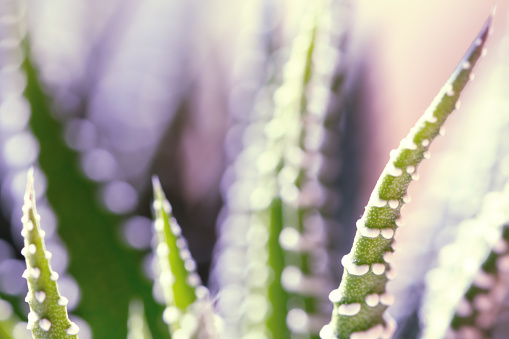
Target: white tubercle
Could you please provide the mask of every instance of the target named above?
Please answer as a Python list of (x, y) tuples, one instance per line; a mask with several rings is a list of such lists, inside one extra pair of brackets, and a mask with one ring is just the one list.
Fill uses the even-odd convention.
[(494, 246), (492, 250), (496, 253), (499, 254), (501, 254), (507, 251), (508, 250), (508, 246), (507, 242), (503, 239), (501, 237)]
[(439, 135), (444, 136), (446, 134), (446, 130), (444, 126), (441, 126), (439, 130)]
[(346, 269), (349, 274), (359, 276), (366, 274), (369, 270), (369, 265), (357, 265), (351, 261), (350, 255), (346, 255), (342, 258), (341, 263), (345, 269)]
[(39, 321), (39, 326), (42, 330), (48, 332), (51, 327), (51, 323), (48, 319), (44, 318)]
[(384, 328), (382, 324), (377, 324), (377, 325), (365, 331), (361, 332), (355, 332), (351, 334), (350, 339), (368, 339), (381, 338), (384, 332)]
[(390, 270), (386, 272), (386, 278), (389, 280), (393, 280), (395, 279), (397, 275), (394, 269), (392, 267)]
[(79, 327), (74, 323), (71, 323), (71, 326), (66, 330), (66, 334), (69, 335), (77, 335), (79, 331)]
[(455, 94), (452, 84), (448, 84), (444, 86), (445, 91), (448, 96), (454, 96)]
[(388, 306), (392, 305), (393, 304), (395, 299), (393, 295), (387, 293), (383, 293), (385, 294), (380, 295), (380, 303), (385, 305)]
[(413, 174), (415, 171), (415, 166), (410, 166), (412, 165), (408, 166), (407, 165), (406, 172), (409, 174)]
[[(161, 218), (157, 218), (154, 223), (154, 227), (156, 231), (163, 231), (164, 229), (164, 222)], [(156, 201), (153, 203), (158, 202), (160, 201)]]
[(411, 197), (408, 195), (404, 195), (402, 199), (404, 203), (410, 203), (411, 201)]
[(34, 279), (38, 279), (40, 276), (41, 272), (39, 268), (35, 267), (31, 269), (30, 274)]
[(473, 283), (477, 287), (485, 289), (489, 289), (494, 286), (496, 282), (496, 278), (492, 275), (485, 272), (481, 270), (478, 273), (474, 278)]
[(372, 272), (376, 275), (380, 275), (384, 273), (385, 271), (385, 264), (378, 263), (374, 263), (373, 265), (372, 263)]
[(157, 246), (156, 251), (157, 255), (160, 256), (164, 257), (169, 255), (170, 251), (170, 250), (167, 244), (165, 243), (161, 243)]
[(389, 168), (387, 173), (392, 176), (394, 177), (398, 177), (402, 175), (403, 171), (401, 168), (395, 167), (392, 163)]
[(389, 200), (388, 204), (390, 208), (395, 209), (399, 206), (399, 201), (397, 200)]
[(35, 323), (38, 319), (39, 321), (39, 317), (37, 313), (33, 311), (30, 311), (28, 314), (28, 321), (32, 323)]
[(28, 247), (28, 253), (29, 253), (33, 255), (36, 253), (37, 248), (35, 244), (30, 244)]
[(298, 230), (292, 227), (286, 227), (282, 229), (282, 230), (279, 237), (279, 242), (282, 247), (287, 250), (294, 250), (298, 249), (298, 244), (299, 246), (301, 236)]
[(471, 65), (469, 61), (465, 61), (464, 63), (463, 61), (462, 68), (466, 70), (471, 68)]
[(46, 298), (46, 293), (43, 291), (39, 291), (34, 293), (35, 297), (35, 298), (39, 303), (43, 303)]
[(50, 276), (50, 280), (55, 281), (57, 281), (59, 277), (59, 274), (57, 272), (53, 271), (52, 271)]
[(422, 153), (424, 154), (423, 155), (424, 159), (430, 159), (431, 155), (430, 151), (426, 151)]
[(473, 311), (472, 307), (468, 300), (467, 300), (464, 298), (462, 298), (458, 304), (456, 311), (457, 314), (462, 317), (467, 317), (471, 315)]
[(46, 250), (45, 253), (45, 258), (49, 260), (52, 258), (52, 253)]
[(469, 81), (473, 81), (475, 78), (476, 77), (474, 73), (471, 73), (469, 76)]
[(430, 145), (430, 141), (427, 139), (423, 139), (421, 143), (422, 146), (425, 147), (429, 146)]
[(330, 325), (326, 325), (320, 330), (319, 335), (321, 339), (332, 339), (336, 338), (333, 331), (332, 327)]
[(426, 115), (426, 116), (425, 120), (430, 123), (436, 123), (438, 120), (439, 119), (435, 116), (431, 114), (430, 114)]
[(392, 262), (393, 258), (393, 252), (389, 251), (388, 251), (383, 254), (383, 258), (386, 263), (388, 263)]
[(496, 263), (498, 270), (499, 270), (503, 272), (509, 272), (509, 255), (506, 255), (497, 259), (497, 265)]
[(378, 294), (374, 293), (366, 296), (365, 301), (368, 306), (373, 307), (377, 306), (378, 305), (380, 300), (380, 296)]
[(339, 290), (340, 289), (336, 289), (332, 291), (331, 291), (329, 295), (329, 299), (331, 302), (336, 303), (340, 301), (342, 296)]
[(396, 226), (401, 227), (403, 227), (405, 224), (402, 218), (397, 218), (395, 221)]
[(385, 228), (381, 230), (381, 234), (383, 238), (388, 239), (392, 239), (394, 235), (394, 230), (390, 228)]
[(32, 221), (28, 220), (24, 225), (28, 231), (32, 231), (34, 228), (34, 223), (33, 225)]
[(379, 236), (381, 230), (376, 228), (372, 228), (364, 227), (359, 230), (361, 235), (368, 238), (375, 238)]
[(421, 176), (417, 173), (414, 173), (415, 174), (412, 174), (411, 178), (413, 179), (411, 180), (418, 181), (420, 177)]
[(27, 252), (27, 248), (25, 247), (24, 246), (21, 250), (21, 254), (26, 257)]
[(494, 307), (495, 305), (494, 301), (489, 295), (483, 294), (479, 294), (481, 295), (478, 295), (474, 298), (473, 303), (476, 309), (482, 312), (483, 311), (487, 311)]
[(413, 140), (406, 138), (401, 141), (401, 146), (404, 148), (411, 150), (417, 150), (417, 146)]
[(353, 303), (351, 304), (342, 304), (338, 307), (337, 312), (340, 315), (349, 316), (353, 316), (357, 314), (361, 309), (361, 304), (359, 303)]
[(377, 207), (381, 208), (386, 206), (388, 202), (386, 200), (382, 200), (379, 196), (375, 195), (373, 196), (372, 196), (370, 200), (371, 204), (375, 207)]
[(358, 219), (356, 222), (356, 227), (359, 228), (364, 228), (365, 226), (365, 221), (362, 219)]
[(62, 306), (66, 306), (68, 303), (68, 299), (66, 298), (67, 297), (61, 296), (58, 301), (58, 305)]
[(455, 109), (458, 110), (461, 108), (461, 102), (462, 101), (458, 100), (455, 105)]

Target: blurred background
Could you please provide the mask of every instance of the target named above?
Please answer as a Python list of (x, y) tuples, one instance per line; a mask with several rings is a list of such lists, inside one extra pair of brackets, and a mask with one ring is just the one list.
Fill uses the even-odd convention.
[[(65, 274), (69, 261), (64, 243), (58, 238), (57, 226), (62, 219), (44, 196), (48, 180), (57, 182), (52, 194), (66, 195), (67, 186), (58, 184), (58, 178), (47, 178), (36, 162), (43, 146), (29, 129), (30, 107), (22, 97), (13, 97), (27, 86), (19, 66), (23, 55), (9, 49), (16, 37), (26, 32), (31, 56), (59, 127), (54, 130), (77, 155), (60, 173), (75, 172), (95, 184), (95, 198), (106, 213), (119, 216), (112, 227), (123, 244), (147, 254), (151, 244), (151, 201), (150, 176), (158, 174), (204, 281), (208, 280), (218, 226), (216, 221), (225, 202), (224, 173), (243, 147), (235, 136), (236, 126), (250, 122), (254, 105), (263, 105), (263, 94), (278, 84), (278, 73), (287, 58), (289, 46), (296, 35), (307, 2), (303, 0), (188, 1), (172, 0), (52, 0), (19, 2), (2, 0), (0, 11), (0, 100), (0, 288), (3, 297), (18, 300), (22, 309), (27, 284), (20, 278), (24, 269), (20, 216), (27, 169), (35, 165), (39, 210), (48, 235), (53, 267), (62, 276), (61, 291), (70, 299), (70, 311), (80, 303), (80, 288), (72, 274)], [(341, 198), (336, 211), (338, 229), (332, 230), (331, 267), (338, 267), (340, 257), (349, 251), (358, 218), (390, 154), (431, 101), (467, 49), (497, 2), (468, 0), (412, 2), (389, 0), (381, 4), (360, 0), (345, 5), (348, 26), (344, 56), (337, 61), (343, 63), (349, 100), (339, 128), (345, 136), (339, 142), (337, 188)], [(431, 149), (434, 156), (419, 169), (422, 180), (410, 187), (413, 202), (402, 212), (409, 225), (398, 234), (402, 247), (397, 263), (402, 280), (393, 287), (396, 294), (422, 292), (422, 278), (435, 261), (439, 245), (435, 245), (437, 230), (444, 225), (444, 215), (452, 215), (450, 225), (475, 215), (479, 202), (457, 198), (448, 212), (443, 211), (453, 183), (462, 196), (482, 196), (505, 185), (503, 178), (495, 183), (480, 183), (466, 193), (457, 188), (472, 184), (472, 178), (460, 174), (478, 165), (490, 173), (500, 166), (502, 173), (509, 174), (509, 158), (497, 154), (485, 161), (471, 152), (483, 141), (509, 145), (502, 131), (492, 132), (508, 121), (482, 125), (492, 111), (509, 114), (508, 85), (495, 76), (507, 71), (509, 57), (508, 26), (509, 1), (498, 1), (493, 33), (488, 44), (489, 53), (476, 70), (476, 78), (462, 96), (462, 108), (447, 122), (447, 137), (438, 139)], [(394, 307), (394, 316), (408, 319), (417, 307), (403, 303)], [(26, 10), (28, 21), (27, 27), (16, 28), (10, 17)], [(452, 241), (453, 233), (441, 236), (443, 242)], [(334, 273), (335, 284), (339, 283), (340, 271)], [(80, 195), (67, 198), (79, 201)], [(435, 218), (428, 217), (435, 210)]]

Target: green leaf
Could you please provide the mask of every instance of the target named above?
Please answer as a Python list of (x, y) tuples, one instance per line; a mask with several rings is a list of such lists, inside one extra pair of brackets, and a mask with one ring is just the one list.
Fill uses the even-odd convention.
[(79, 327), (69, 320), (67, 313), (67, 298), (60, 295), (57, 284), (58, 274), (51, 269), (50, 261), (51, 253), (45, 249), (44, 233), (40, 225), (40, 216), (37, 212), (36, 208), (33, 173), (33, 169), (30, 168), (24, 201), (22, 222), (23, 226), (22, 234), (24, 238), (24, 246), (22, 253), (26, 259), (27, 269), (22, 276), (27, 279), (29, 292), (26, 300), (29, 304), (31, 311), (28, 316), (30, 328), (35, 339), (51, 339), (58, 338), (67, 339), (78, 338)]
[(491, 23), (490, 17), (469, 50), (429, 108), (391, 156), (390, 160), (379, 179), (370, 198), (364, 214), (357, 224), (357, 231), (351, 252), (343, 258), (342, 263), (345, 268), (342, 281), (338, 289), (331, 292), (330, 299), (334, 305), (331, 323), (323, 328), (320, 334), (322, 338), (379, 337), (390, 337), (395, 329), (395, 323), (384, 314), (386, 309), (394, 300), (393, 296), (386, 293), (386, 285), (392, 274), (390, 263), (394, 250), (392, 246), (394, 233), (398, 227), (401, 207), (407, 202), (406, 191), (411, 181), (416, 178), (416, 170), (421, 161), (429, 155), (429, 147), (448, 117), (456, 108), (460, 94), (470, 79), (472, 69), (482, 54)]
[(167, 307), (163, 314), (163, 318), (168, 324), (173, 336), (184, 337), (213, 338), (217, 336), (217, 328), (215, 328), (215, 315), (208, 297), (208, 290), (201, 283), (200, 278), (196, 271), (196, 263), (192, 258), (185, 240), (181, 235), (181, 230), (177, 222), (171, 215), (171, 206), (165, 196), (158, 178), (153, 176), (154, 201), (153, 205), (155, 219), (154, 223), (155, 237), (155, 251), (159, 264), (158, 281), (162, 289)]
[(14, 330), (16, 325), (20, 323), (20, 319), (14, 313), (12, 305), (8, 302), (0, 298), (0, 338), (5, 339), (18, 339), (13, 336), (15, 335)]
[(152, 332), (159, 339), (169, 338), (165, 325), (161, 319), (163, 308), (153, 300), (150, 280), (144, 278), (140, 268), (144, 253), (128, 249), (119, 241), (117, 227), (123, 221), (122, 217), (104, 210), (97, 201), (98, 185), (84, 177), (78, 167), (79, 159), (78, 154), (69, 148), (63, 139), (63, 127), (61, 122), (55, 119), (50, 109), (50, 100), (43, 91), (28, 51), (23, 65), (27, 78), (25, 94), (30, 103), (31, 111), (30, 126), (40, 145), (39, 164), (47, 178), (46, 196), (58, 219), (58, 234), (66, 244), (70, 259), (68, 271), (78, 281), (82, 299), (74, 312), (85, 320), (91, 327), (95, 339), (104, 339), (125, 338), (127, 334), (128, 307), (131, 299), (140, 297), (143, 301), (148, 322)]
[(145, 317), (144, 310), (143, 302), (139, 299), (135, 299), (130, 302), (129, 308), (129, 316), (127, 325), (128, 331), (127, 339), (152, 339), (152, 337)]
[(475, 334), (475, 338), (492, 338), (491, 330), (494, 324), (499, 317), (499, 313), (503, 306), (504, 295), (507, 295), (507, 287), (508, 277), (507, 273), (509, 253), (509, 225), (504, 225), (500, 239), (485, 260), (470, 286), (465, 293), (459, 304), (451, 323), (451, 327), (449, 335), (452, 338), (463, 338)]

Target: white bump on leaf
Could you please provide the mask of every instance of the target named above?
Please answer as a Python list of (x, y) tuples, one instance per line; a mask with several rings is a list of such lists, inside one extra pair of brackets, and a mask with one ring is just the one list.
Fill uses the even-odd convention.
[(51, 323), (48, 319), (44, 318), (39, 321), (39, 326), (42, 330), (48, 332), (51, 327)]
[(359, 303), (353, 303), (351, 304), (342, 304), (338, 307), (337, 311), (339, 315), (349, 316), (353, 316), (357, 314), (361, 309), (361, 304)]
[(62, 306), (66, 306), (68, 303), (68, 299), (66, 298), (67, 297), (61, 296), (58, 301), (58, 305)]
[(43, 291), (37, 291), (39, 292), (35, 292), (35, 298), (39, 303), (43, 303), (46, 298), (46, 293)]
[(72, 322), (70, 326), (66, 331), (66, 334), (69, 335), (77, 335), (79, 331), (79, 327), (74, 323)]
[(384, 273), (385, 271), (385, 265), (380, 263), (375, 263), (373, 264), (372, 265), (372, 272), (376, 275), (380, 275)]
[(378, 294), (374, 293), (366, 296), (365, 301), (368, 306), (373, 307), (377, 306), (378, 305), (380, 300), (380, 296)]

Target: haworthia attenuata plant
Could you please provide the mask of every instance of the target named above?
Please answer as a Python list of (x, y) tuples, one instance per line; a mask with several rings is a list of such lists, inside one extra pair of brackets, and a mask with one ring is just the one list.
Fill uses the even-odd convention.
[(37, 212), (36, 208), (33, 173), (33, 168), (28, 172), (28, 180), (24, 200), (22, 221), (23, 225), (22, 234), (24, 238), (24, 246), (22, 253), (26, 259), (27, 269), (23, 275), (27, 281), (29, 290), (26, 300), (30, 306), (29, 321), (28, 325), (35, 339), (51, 339), (58, 338), (65, 339), (78, 338), (79, 327), (70, 321), (67, 314), (67, 299), (59, 293), (57, 284), (58, 274), (51, 269), (50, 261), (51, 253), (45, 249), (44, 232), (41, 228), (40, 221), (40, 216)]
[(153, 206), (155, 219), (154, 224), (155, 237), (154, 242), (154, 248), (158, 264), (158, 282), (163, 292), (166, 304), (166, 308), (163, 314), (163, 319), (169, 326), (172, 336), (180, 338), (201, 338), (208, 339), (217, 337), (216, 317), (210, 304), (208, 290), (201, 283), (200, 278), (196, 271), (196, 265), (187, 246), (187, 241), (181, 236), (181, 229), (171, 212), (171, 206), (165, 196), (158, 178), (153, 176), (154, 201)]
[(345, 268), (341, 284), (338, 289), (332, 291), (329, 296), (334, 305), (331, 322), (322, 329), (320, 336), (325, 339), (334, 338), (390, 338), (395, 329), (395, 322), (386, 315), (385, 311), (394, 301), (394, 297), (386, 292), (386, 283), (395, 276), (390, 264), (394, 250), (393, 245), (395, 231), (401, 224), (400, 213), (401, 207), (411, 199), (406, 195), (409, 184), (417, 178), (417, 168), (421, 161), (429, 157), (429, 146), (440, 131), (447, 118), (458, 106), (460, 94), (470, 79), (472, 69), (483, 53), (491, 22), (490, 17), (458, 66), (425, 113), (402, 141), (398, 149), (392, 152), (389, 162), (380, 177), (367, 204), (364, 214), (357, 222), (357, 231), (351, 252), (342, 259), (342, 264)]

